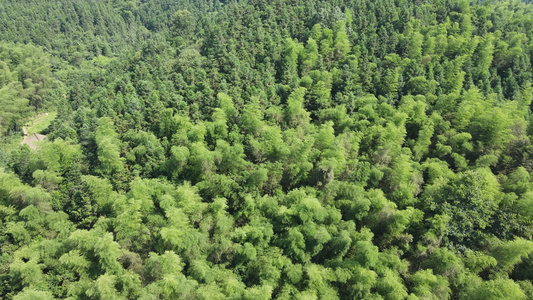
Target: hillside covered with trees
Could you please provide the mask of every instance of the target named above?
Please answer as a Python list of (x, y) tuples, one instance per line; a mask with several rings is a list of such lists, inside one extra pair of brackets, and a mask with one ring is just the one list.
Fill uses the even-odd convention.
[[(533, 124), (531, 111), (533, 96), (533, 4), (518, 0), (487, 1), (475, 0), (228, 0), (104, 0), (0, 0), (0, 299), (529, 299), (533, 299)], [(54, 119), (39, 132), (48, 137), (33, 150), (21, 143), (24, 129), (34, 116), (47, 113)]]

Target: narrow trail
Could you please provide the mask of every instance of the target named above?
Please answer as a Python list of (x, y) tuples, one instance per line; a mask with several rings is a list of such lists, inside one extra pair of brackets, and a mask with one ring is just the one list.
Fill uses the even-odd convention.
[(29, 149), (35, 150), (37, 147), (36, 142), (43, 141), (46, 137), (46, 135), (44, 135), (36, 133), (29, 135), (29, 131), (28, 128), (33, 126), (37, 120), (41, 117), (49, 115), (48, 111), (47, 113), (42, 113), (38, 115), (36, 115), (29, 119), (28, 121), (22, 129), (24, 137), (20, 144), (23, 145), (27, 145), (31, 148)]
[(48, 116), (49, 114), (47, 111), (46, 113), (42, 113), (31, 117), (22, 128), (23, 134), (25, 137), (27, 136), (29, 132), (28, 131), (28, 127), (32, 127), (29, 125), (34, 125), (34, 121), (39, 118), (43, 116)]

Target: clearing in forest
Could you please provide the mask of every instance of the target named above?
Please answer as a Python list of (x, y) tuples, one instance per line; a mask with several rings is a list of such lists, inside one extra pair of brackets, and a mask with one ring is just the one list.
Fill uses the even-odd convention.
[(43, 113), (35, 116), (30, 119), (27, 124), (23, 128), (24, 138), (20, 145), (28, 145), (32, 150), (36, 150), (36, 143), (45, 139), (47, 135), (39, 134), (47, 128), (56, 117), (57, 113), (55, 112), (46, 112), (48, 113)]

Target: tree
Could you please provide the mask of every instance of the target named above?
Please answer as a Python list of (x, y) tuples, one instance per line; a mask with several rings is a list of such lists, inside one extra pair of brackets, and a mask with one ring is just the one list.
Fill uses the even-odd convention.
[(431, 269), (426, 270), (421, 270), (412, 275), (410, 279), (413, 284), (412, 290), (414, 294), (418, 297), (422, 298), (437, 299), (449, 299), (451, 292), (448, 281), (443, 277), (438, 275), (434, 275)]
[(190, 11), (186, 10), (182, 10), (180, 9), (173, 14), (172, 21), (170, 31), (174, 46), (182, 48), (186, 45), (186, 39), (190, 38), (192, 33), (196, 26), (194, 18)]
[(526, 296), (518, 284), (508, 279), (497, 279), (488, 281), (482, 283), (477, 286), (470, 287), (463, 297), (465, 299), (526, 299)]
[(120, 148), (121, 144), (117, 134), (114, 129), (114, 125), (110, 118), (104, 117), (99, 120), (95, 138), (98, 149), (98, 159), (100, 162), (100, 169), (103, 174), (110, 175), (122, 171), (124, 167), (122, 161), (124, 160), (120, 156)]
[(306, 92), (306, 88), (301, 87), (293, 91), (289, 97), (287, 101), (287, 105), (285, 109), (285, 117), (286, 123), (288, 128), (295, 128), (299, 126), (306, 127), (310, 120), (309, 116), (310, 114), (305, 109), (303, 105), (304, 100), (304, 96)]
[(527, 258), (533, 251), (533, 242), (527, 240), (521, 239), (517, 239), (503, 243), (494, 249), (491, 254), (495, 257), (498, 263), (496, 267), (497, 272), (507, 273), (507, 274), (511, 273), (515, 265), (516, 265), (522, 261), (522, 259)]
[[(491, 218), (496, 212), (501, 197), (497, 180), (490, 170), (491, 169), (484, 168), (461, 173), (451, 181), (447, 183), (437, 183), (435, 189), (427, 189), (423, 196), (424, 201), (427, 208), (436, 213), (444, 213), (452, 218), (447, 226), (447, 235), (450, 243), (454, 244), (457, 243), (468, 244), (475, 243), (475, 235), (481, 236), (480, 231), (491, 225)], [(465, 243), (467, 237), (471, 242)]]

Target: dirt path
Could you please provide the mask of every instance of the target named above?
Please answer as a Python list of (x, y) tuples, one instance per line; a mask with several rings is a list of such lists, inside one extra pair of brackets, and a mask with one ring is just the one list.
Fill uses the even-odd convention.
[(25, 137), (28, 136), (29, 132), (28, 131), (28, 127), (30, 127), (34, 125), (34, 121), (44, 116), (49, 116), (49, 114), (47, 111), (46, 113), (42, 113), (31, 117), (26, 123), (23, 127), (22, 130)]
[(30, 149), (35, 150), (37, 147), (37, 142), (44, 140), (47, 136), (37, 133), (32, 133), (31, 135), (28, 128), (34, 127), (39, 119), (43, 117), (49, 116), (49, 112), (45, 113), (44, 113), (31, 117), (26, 124), (22, 129), (24, 136), (23, 141), (22, 139), (21, 145), (28, 145)]

